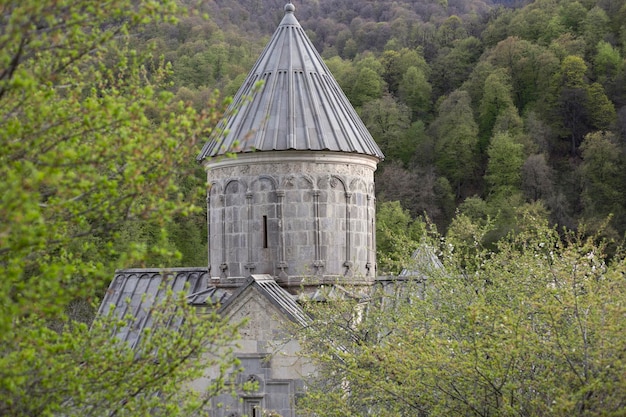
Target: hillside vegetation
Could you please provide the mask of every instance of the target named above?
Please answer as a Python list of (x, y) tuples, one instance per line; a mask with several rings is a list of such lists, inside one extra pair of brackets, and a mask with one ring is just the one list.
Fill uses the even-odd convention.
[[(620, 243), (626, 229), (626, 4), (625, 0), (505, 2), (465, 1), (319, 1), (296, 2), (296, 15), (387, 157), (377, 172), (378, 202), (398, 201), (414, 217), (426, 216), (443, 231), (449, 228), (456, 213), (462, 213), (478, 224), (492, 224), (494, 230), (486, 236), (486, 244), (518, 227), (518, 212), (530, 205), (553, 224), (593, 232), (600, 230), (607, 237)], [(178, 97), (202, 109), (214, 88), (225, 96), (234, 94), (282, 17), (284, 0), (219, 1), (187, 4), (188, 15), (175, 24), (156, 24), (138, 35), (138, 42), (154, 47), (172, 67), (171, 89)]]
[[(381, 300), (397, 301), (383, 318), (373, 303), (367, 315), (352, 315), (355, 304), (320, 317), (329, 337), (307, 338), (310, 358), (328, 366), (329, 385), (309, 390), (316, 415), (509, 415), (623, 415), (624, 403), (624, 251), (619, 249), (626, 229), (626, 0), (540, 1), (533, 2), (308, 0), (296, 2), (296, 15), (386, 155), (377, 172), (377, 239), (379, 275), (397, 272), (420, 242), (430, 242), (444, 267), (427, 273), (432, 285), (407, 297), (382, 294)], [(184, 298), (169, 294), (150, 314), (154, 329), (133, 348), (110, 337), (131, 324), (126, 317), (106, 316), (93, 321), (94, 310), (117, 268), (206, 265), (205, 175), (193, 158), (221, 116), (222, 100), (235, 93), (283, 15), (284, 1), (110, 0), (105, 7), (97, 0), (21, 0), (0, 6), (0, 352), (0, 416), (204, 415), (211, 397), (232, 386), (225, 372), (238, 362), (230, 349), (239, 327), (216, 314), (196, 316)], [(199, 395), (180, 389), (213, 364), (225, 373)]]

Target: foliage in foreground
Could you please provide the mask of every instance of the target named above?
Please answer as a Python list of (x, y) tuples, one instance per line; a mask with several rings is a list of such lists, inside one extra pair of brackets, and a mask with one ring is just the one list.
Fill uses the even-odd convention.
[[(152, 323), (151, 327), (145, 330), (134, 349), (124, 343), (113, 343), (112, 331), (137, 326), (131, 316), (120, 318), (113, 315), (97, 318), (90, 329), (86, 324), (73, 322), (60, 331), (49, 328), (46, 322), (36, 318), (22, 320), (17, 324), (21, 327), (20, 336), (4, 343), (4, 353), (0, 361), (0, 414), (10, 416), (54, 415), (83, 417), (92, 416), (201, 416), (208, 415), (208, 402), (223, 390), (228, 382), (225, 371), (239, 364), (232, 353), (232, 346), (237, 337), (237, 328), (213, 311), (206, 314), (198, 314), (182, 295), (170, 293), (147, 313)], [(211, 367), (221, 370), (205, 391), (199, 392), (186, 386), (191, 380), (202, 378)]]
[[(182, 396), (182, 382), (198, 374), (206, 350), (218, 355), (208, 363), (233, 363), (227, 351), (215, 350), (232, 340), (236, 327), (229, 326), (212, 316), (201, 322), (180, 300), (173, 299), (151, 312), (154, 322), (185, 317), (182, 329), (176, 333), (166, 326), (147, 336), (137, 353), (118, 343), (111, 337), (118, 318), (98, 321), (89, 333), (86, 324), (68, 321), (67, 310), (70, 305), (96, 303), (116, 268), (174, 256), (162, 232), (167, 222), (198, 210), (184, 196), (179, 182), (191, 173), (187, 167), (216, 115), (212, 110), (200, 114), (162, 90), (168, 75), (167, 67), (128, 47), (128, 32), (149, 21), (164, 21), (176, 12), (176, 1), (21, 0), (0, 5), (0, 202), (0, 415), (145, 415), (149, 411), (171, 416), (188, 409), (188, 396)], [(153, 407), (162, 401), (165, 408)], [(157, 389), (162, 400), (156, 402)]]
[(473, 252), (456, 250), (454, 238), (443, 242), (439, 252), (444, 266), (415, 265), (423, 275), (405, 282), (379, 288), (366, 300), (336, 302), (308, 307), (317, 319), (300, 336), (304, 350), (320, 367), (318, 378), (310, 384), (307, 397), (299, 404), (303, 411), (328, 416), (462, 415), (467, 416), (532, 416), (543, 415), (566, 416), (621, 415), (626, 404), (625, 322), (626, 306), (625, 263), (623, 257), (605, 258), (602, 245), (567, 233), (564, 238), (541, 221), (526, 217), (526, 229), (499, 241), (496, 252), (484, 250), (478, 245)]

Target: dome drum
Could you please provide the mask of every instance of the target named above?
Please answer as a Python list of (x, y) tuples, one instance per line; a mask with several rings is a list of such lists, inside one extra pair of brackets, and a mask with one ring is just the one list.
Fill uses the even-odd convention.
[(375, 160), (371, 156), (334, 153), (307, 152), (294, 152), (244, 154), (236, 159), (219, 161), (208, 168), (210, 188), (208, 202), (209, 256), (210, 273), (214, 280), (226, 281), (245, 277), (250, 274), (270, 274), (280, 281), (300, 285), (302, 281), (339, 280), (347, 278), (367, 281), (373, 279), (375, 273), (374, 212), (374, 180)]

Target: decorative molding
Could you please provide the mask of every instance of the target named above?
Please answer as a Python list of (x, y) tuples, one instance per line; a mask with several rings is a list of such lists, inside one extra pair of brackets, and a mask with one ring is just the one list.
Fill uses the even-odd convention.
[(214, 170), (218, 168), (243, 165), (248, 166), (257, 164), (290, 163), (312, 162), (316, 164), (353, 165), (361, 165), (369, 168), (375, 170), (379, 161), (377, 157), (366, 155), (353, 153), (314, 151), (279, 151), (275, 152), (266, 152), (244, 153), (238, 154), (236, 158), (216, 158), (216, 160), (206, 159), (205, 170)]
[(283, 261), (281, 261), (280, 263), (279, 261), (278, 268), (280, 269), (280, 273), (278, 275), (279, 280), (284, 280), (282, 281), (288, 280), (288, 274), (284, 271), (289, 268), (288, 263)]

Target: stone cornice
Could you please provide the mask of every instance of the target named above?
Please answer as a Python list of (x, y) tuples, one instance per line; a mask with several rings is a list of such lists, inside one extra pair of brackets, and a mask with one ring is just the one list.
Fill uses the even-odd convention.
[(336, 152), (312, 151), (277, 151), (275, 152), (262, 152), (239, 154), (235, 157), (231, 158), (227, 157), (209, 158), (204, 161), (204, 166), (205, 170), (212, 170), (225, 167), (248, 166), (256, 164), (289, 163), (301, 163), (362, 165), (368, 167), (373, 170), (376, 170), (379, 159), (375, 157), (363, 154)]

